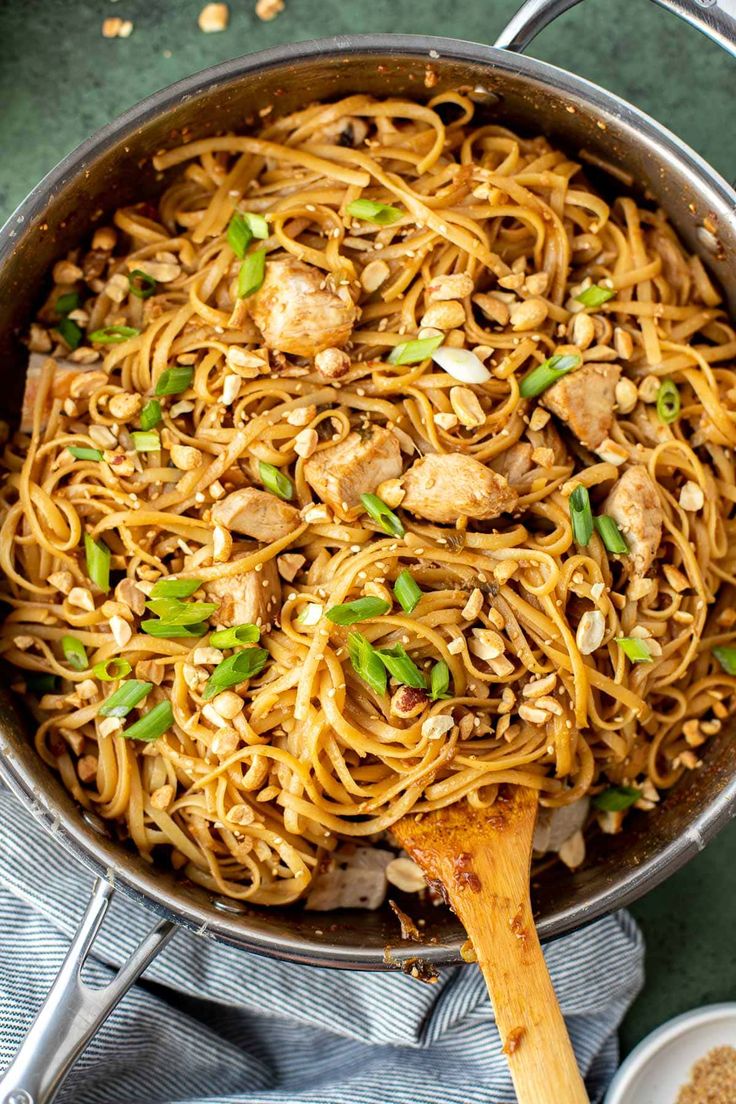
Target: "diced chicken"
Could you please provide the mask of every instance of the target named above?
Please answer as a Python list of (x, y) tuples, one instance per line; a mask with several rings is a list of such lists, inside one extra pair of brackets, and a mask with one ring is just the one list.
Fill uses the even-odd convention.
[(498, 455), (490, 462), (494, 470), (504, 477), (510, 485), (517, 486), (522, 483), (535, 466), (532, 456), (533, 447), (528, 441), (518, 441), (503, 452)]
[(267, 543), (281, 539), (296, 529), (301, 523), (299, 511), (271, 493), (251, 487), (245, 487), (231, 493), (212, 507), (212, 522), (228, 529)]
[(545, 391), (540, 400), (545, 407), (564, 421), (582, 444), (594, 450), (610, 433), (614, 421), (615, 389), (621, 370), (618, 365), (607, 363), (589, 363), (563, 377)]
[(400, 477), (403, 468), (399, 441), (394, 433), (382, 427), (374, 427), (370, 435), (364, 437), (356, 432), (350, 433), (346, 439), (333, 447), (319, 451), (307, 460), (303, 468), (306, 480), (323, 501), (328, 504), (339, 517), (349, 521), (361, 507), (360, 496), (365, 493), (374, 493), (381, 482)]
[(306, 900), (306, 909), (314, 911), (330, 911), (337, 908), (352, 908), (375, 909), (383, 903), (388, 887), (386, 868), (396, 857), (392, 852), (374, 847), (357, 847), (353, 850), (346, 847), (344, 851), (338, 852), (331, 857), (327, 869), (315, 876)]
[(661, 542), (664, 516), (658, 490), (644, 465), (636, 465), (625, 471), (619, 478), (605, 501), (601, 512), (612, 517), (617, 523), (629, 545), (633, 573), (638, 576), (644, 575), (652, 563)]
[(482, 520), (492, 519), (513, 509), (519, 497), (504, 477), (473, 458), (457, 453), (428, 455), (415, 462), (403, 477), (402, 484), (405, 494), (401, 507), (419, 516), (440, 523), (453, 523), (461, 516)]
[(290, 257), (267, 261), (264, 283), (252, 300), (251, 315), (259, 329), (267, 346), (272, 350), (310, 357), (329, 347), (339, 348), (348, 340), (357, 317), (357, 309), (345, 288), (339, 293), (330, 288), (326, 274), (317, 268)]
[(587, 819), (590, 803), (588, 798), (584, 797), (568, 805), (555, 808), (547, 808), (541, 807), (538, 811), (533, 840), (533, 850), (539, 853), (558, 852), (563, 845), (582, 829)]
[(264, 563), (261, 571), (252, 570), (241, 575), (230, 576), (205, 584), (206, 601), (219, 603), (219, 608), (214, 617), (214, 622), (227, 627), (242, 624), (255, 624), (261, 626), (264, 630), (275, 622), (281, 606), (281, 585), (275, 562), (270, 560)]
[[(81, 373), (100, 366), (93, 364), (84, 365), (61, 359), (56, 359), (53, 380), (48, 392), (42, 419), (42, 427), (50, 411), (52, 402), (56, 399), (63, 400), (69, 398), (72, 383)], [(21, 416), (21, 432), (31, 432), (33, 424), (33, 415), (43, 368), (49, 357), (40, 353), (30, 353)]]

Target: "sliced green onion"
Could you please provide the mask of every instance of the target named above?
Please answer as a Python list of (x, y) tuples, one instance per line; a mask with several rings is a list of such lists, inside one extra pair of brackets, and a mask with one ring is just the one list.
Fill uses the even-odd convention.
[(166, 733), (173, 723), (173, 710), (170, 701), (163, 701), (157, 705), (133, 724), (124, 730), (121, 734), (124, 738), (146, 741), (152, 741), (158, 739)]
[(92, 669), (93, 676), (101, 681), (115, 681), (126, 677), (132, 670), (131, 664), (127, 660), (117, 657), (112, 657), (95, 664)]
[(361, 502), (372, 519), (377, 522), (383, 531), (391, 536), (404, 537), (405, 529), (398, 516), (377, 496), (373, 494), (361, 494)]
[(152, 683), (132, 679), (124, 681), (103, 703), (98, 710), (100, 716), (121, 718), (126, 716), (129, 712), (145, 698), (153, 687)]
[(159, 619), (142, 621), (140, 625), (141, 630), (147, 634), (157, 638), (199, 638), (209, 631), (209, 625), (205, 622), (187, 625), (183, 624), (166, 622)]
[(411, 574), (408, 569), (404, 569), (398, 576), (394, 584), (393, 589), (395, 597), (406, 613), (412, 613), (421, 599), (422, 595), (422, 591)]
[(103, 453), (97, 449), (72, 446), (68, 446), (67, 451), (74, 457), (82, 460), (101, 461), (103, 458)]
[(161, 421), (162, 415), (161, 404), (156, 400), (152, 398), (143, 408), (140, 415), (140, 421), (141, 429), (145, 431), (151, 430)]
[(397, 644), (389, 649), (377, 649), (377, 654), (392, 676), (401, 683), (414, 688), (425, 689), (427, 685), (425, 677), (408, 655), (401, 644)]
[(178, 394), (186, 390), (191, 384), (194, 374), (194, 368), (189, 365), (176, 365), (163, 371), (157, 381), (154, 391), (156, 396)]
[(130, 434), (134, 449), (138, 452), (152, 452), (161, 450), (161, 441), (158, 433), (154, 431), (134, 431)]
[(253, 624), (245, 623), (214, 632), (210, 636), (209, 644), (220, 649), (236, 647), (243, 644), (256, 643), (260, 638), (260, 628)]
[(400, 343), (393, 348), (387, 359), (391, 365), (409, 365), (419, 363), (431, 357), (444, 341), (444, 333), (436, 336), (423, 339), (418, 339)]
[(631, 637), (620, 637), (615, 639), (628, 659), (633, 662), (652, 662), (652, 656), (643, 639)]
[(599, 534), (607, 550), (614, 554), (628, 554), (629, 550), (628, 543), (614, 519), (606, 515), (596, 516), (594, 520), (595, 527)]
[(106, 344), (120, 344), (140, 334), (140, 330), (136, 328), (122, 325), (115, 325), (102, 328), (89, 334), (89, 340), (95, 343)]
[(178, 579), (162, 578), (155, 583), (150, 593), (150, 598), (154, 599), (163, 598), (179, 598), (181, 599), (189, 597), (203, 585), (199, 579)]
[(719, 663), (724, 672), (731, 676), (736, 676), (736, 647), (721, 645), (712, 648), (712, 653)]
[(261, 240), (266, 240), (269, 236), (269, 226), (265, 217), (261, 214), (249, 212), (243, 212), (242, 216), (245, 220), (254, 238)]
[(89, 533), (85, 533), (84, 539), (87, 571), (88, 576), (102, 591), (107, 592), (110, 588), (110, 571), (111, 551), (103, 541), (95, 541)]
[(593, 797), (592, 803), (597, 809), (613, 812), (623, 811), (635, 803), (642, 795), (640, 790), (630, 786), (614, 786)]
[(449, 692), (450, 680), (449, 668), (447, 664), (444, 660), (439, 660), (432, 668), (430, 679), (430, 696), (433, 701), (445, 699), (451, 696)]
[(403, 217), (404, 212), (394, 206), (366, 199), (357, 199), (347, 204), (346, 211), (351, 217), (384, 226), (393, 224)]
[(139, 299), (144, 300), (152, 296), (155, 292), (157, 285), (156, 279), (149, 274), (139, 269), (135, 269), (130, 272), (128, 279), (130, 293)]
[(247, 254), (240, 267), (238, 278), (238, 288), (237, 292), (238, 298), (246, 298), (253, 294), (260, 288), (264, 281), (266, 255), (265, 250), (260, 249)]
[(57, 300), (55, 306), (56, 312), (61, 315), (65, 315), (79, 308), (79, 292), (73, 291), (60, 296)]
[(614, 297), (616, 293), (613, 289), (605, 288), (599, 285), (592, 285), (574, 297), (575, 299), (586, 307), (596, 309)]
[(185, 602), (177, 598), (161, 597), (146, 602), (146, 607), (162, 620), (171, 625), (191, 625), (207, 620), (218, 608), (217, 603), (195, 602)]
[(232, 217), (228, 226), (227, 233), (227, 241), (234, 253), (239, 259), (243, 259), (254, 235), (244, 215), (239, 212), (235, 212)]
[(80, 345), (82, 336), (82, 331), (76, 322), (65, 316), (55, 327), (65, 343), (69, 346), (71, 350), (75, 350)]
[(388, 678), (387, 670), (377, 652), (363, 635), (358, 632), (352, 632), (348, 638), (348, 652), (351, 664), (356, 673), (376, 694), (383, 695), (386, 691)]
[(582, 363), (582, 358), (576, 354), (556, 354), (529, 371), (522, 377), (519, 387), (521, 398), (527, 398), (536, 397), (557, 381)]
[(24, 679), (26, 687), (29, 692), (39, 696), (49, 693), (53, 693), (57, 687), (55, 675), (44, 673), (38, 673), (24, 672)]
[(656, 402), (657, 415), (663, 424), (670, 424), (676, 421), (680, 414), (681, 404), (679, 391), (672, 379), (666, 379), (661, 382), (657, 393)]
[(283, 473), (280, 469), (269, 463), (260, 461), (259, 464), (259, 476), (265, 488), (270, 492), (280, 498), (287, 501), (292, 499), (294, 492), (293, 484), (289, 477)]
[(269, 653), (266, 649), (253, 647), (244, 649), (233, 654), (225, 659), (215, 668), (206, 685), (202, 695), (206, 702), (221, 692), (250, 678), (255, 676), (261, 672), (269, 658)]
[(367, 596), (354, 601), (334, 606), (325, 611), (325, 616), (336, 625), (346, 626), (383, 615), (391, 609), (390, 603), (378, 597), (372, 596)]
[(65, 635), (60, 640), (62, 651), (67, 662), (74, 670), (79, 671), (86, 670), (88, 666), (88, 659), (86, 650), (79, 639), (70, 635)]
[(569, 509), (572, 527), (573, 538), (578, 545), (586, 546), (589, 542), (593, 532), (593, 519), (588, 490), (583, 485), (577, 485), (569, 496)]

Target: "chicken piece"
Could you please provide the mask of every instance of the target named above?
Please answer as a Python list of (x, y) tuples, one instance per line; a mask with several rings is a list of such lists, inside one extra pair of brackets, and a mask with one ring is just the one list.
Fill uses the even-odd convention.
[(459, 453), (427, 455), (413, 464), (402, 479), (402, 485), (405, 492), (401, 507), (419, 516), (440, 523), (455, 523), (460, 515), (480, 520), (492, 519), (513, 509), (518, 500), (518, 495), (504, 477), (477, 460)]
[(256, 624), (266, 631), (277, 621), (281, 605), (281, 586), (277, 568), (274, 559), (264, 563), (261, 571), (251, 570), (240, 575), (230, 576), (205, 584), (206, 601), (219, 603), (219, 608), (214, 617), (215, 623), (227, 627), (243, 624)]
[[(57, 399), (62, 400), (69, 398), (72, 383), (81, 374), (93, 368), (99, 368), (98, 364), (79, 364), (63, 359), (55, 359), (55, 369), (52, 383), (48, 391), (42, 419), (42, 428), (50, 412), (53, 401)], [(43, 368), (50, 357), (41, 353), (31, 353), (27, 371), (20, 426), (22, 432), (31, 432), (33, 425), (33, 415)]]
[(631, 565), (635, 576), (643, 576), (651, 565), (661, 542), (664, 516), (658, 490), (644, 465), (636, 465), (625, 471), (619, 478), (604, 503), (602, 513), (610, 516), (615, 520), (629, 544)]
[(533, 447), (529, 442), (520, 440), (492, 459), (490, 463), (494, 470), (504, 477), (511, 486), (519, 486), (534, 468), (535, 464), (532, 458)]
[(310, 357), (329, 347), (340, 348), (349, 338), (358, 313), (356, 308), (345, 287), (339, 295), (328, 286), (326, 274), (319, 269), (289, 257), (266, 261), (265, 280), (251, 302), (251, 317), (258, 327), (268, 348), (281, 352)]
[(545, 391), (540, 400), (543, 406), (563, 420), (586, 448), (595, 449), (609, 436), (614, 421), (615, 388), (620, 376), (620, 366), (608, 363), (590, 363), (563, 377)]
[(299, 511), (271, 493), (251, 487), (246, 487), (231, 493), (212, 507), (212, 519), (214, 523), (257, 540), (268, 543), (281, 539), (296, 529), (302, 523)]
[(562, 846), (584, 827), (589, 812), (590, 804), (589, 798), (583, 797), (569, 805), (552, 808), (541, 807), (538, 812), (533, 839), (533, 850), (539, 853), (558, 852)]
[(399, 441), (394, 433), (376, 425), (368, 437), (352, 431), (344, 441), (330, 448), (318, 451), (305, 462), (304, 471), (306, 480), (323, 501), (342, 519), (351, 521), (361, 509), (361, 494), (374, 492), (380, 483), (400, 476), (403, 468)]
[(310, 888), (305, 908), (312, 911), (331, 911), (337, 908), (355, 908), (376, 909), (383, 903), (388, 887), (386, 868), (395, 858), (393, 852), (376, 847), (352, 847), (348, 845), (331, 856), (326, 869), (316, 874)]

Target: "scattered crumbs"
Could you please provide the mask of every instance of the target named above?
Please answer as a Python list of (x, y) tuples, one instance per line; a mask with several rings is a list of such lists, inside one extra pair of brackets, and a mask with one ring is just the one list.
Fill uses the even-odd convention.
[(104, 20), (102, 24), (102, 36), (109, 39), (116, 38), (126, 38), (130, 36), (133, 30), (133, 22), (129, 20), (125, 20), (118, 17), (109, 17)]
[(257, 0), (255, 11), (256, 16), (263, 21), (270, 21), (277, 17), (285, 8), (284, 0)]
[(224, 31), (227, 27), (229, 20), (229, 9), (227, 4), (223, 3), (208, 3), (200, 12), (198, 18), (198, 25), (201, 31), (205, 33), (214, 33)]

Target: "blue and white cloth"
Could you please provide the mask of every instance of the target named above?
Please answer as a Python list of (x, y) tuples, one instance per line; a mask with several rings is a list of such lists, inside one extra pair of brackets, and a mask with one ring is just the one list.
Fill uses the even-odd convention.
[[(57, 1104), (441, 1104), (513, 1104), (515, 1097), (481, 975), (475, 967), (446, 968), (435, 985), (427, 986), (401, 974), (345, 972), (281, 963), (210, 942), (180, 930), (104, 1025), (63, 1086)], [(0, 795), (0, 1070), (7, 1066), (60, 965), (91, 890), (91, 877), (4, 791)], [(592, 1100), (599, 1101), (617, 1065), (617, 1028), (643, 982), (643, 940), (629, 914), (620, 913), (548, 945), (544, 953)], [(151, 915), (117, 894), (84, 974), (92, 984), (103, 984), (151, 926)]]

